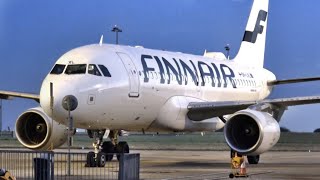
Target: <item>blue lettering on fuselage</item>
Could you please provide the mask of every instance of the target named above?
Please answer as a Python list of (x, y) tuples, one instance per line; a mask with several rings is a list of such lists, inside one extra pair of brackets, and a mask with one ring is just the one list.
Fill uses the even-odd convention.
[(161, 76), (160, 83), (163, 84), (165, 83), (164, 74), (164, 69), (160, 60), (157, 56), (154, 56), (155, 59), (158, 65), (159, 68), (160, 78)]
[[(201, 61), (199, 61), (198, 64), (198, 66), (202, 80), (201, 86), (205, 86), (205, 80), (204, 80), (206, 76), (210, 77), (212, 83), (212, 87), (215, 87), (214, 80), (214, 74), (212, 68), (207, 64)], [(205, 72), (203, 68), (203, 66), (208, 67), (206, 68), (210, 71), (209, 72)]]
[(211, 64), (215, 70), (217, 77), (218, 82), (217, 87), (221, 87), (221, 77), (219, 71), (217, 67), (214, 63), (211, 63)]
[(149, 77), (148, 75), (149, 71), (153, 71), (155, 70), (154, 68), (150, 68), (147, 66), (146, 59), (153, 59), (153, 57), (149, 55), (141, 55), (141, 60), (143, 68), (144, 76), (144, 82), (147, 82), (145, 83), (149, 82)]
[[(198, 75), (197, 71), (198, 72), (193, 62), (190, 60), (191, 65), (192, 63), (193, 69), (193, 70), (183, 61), (180, 58), (180, 63), (184, 71), (185, 76), (187, 76), (188, 73), (191, 77), (195, 85), (198, 86), (198, 80), (197, 75), (198, 77), (197, 73)], [(187, 77), (186, 79), (185, 77), (185, 85), (187, 85), (188, 81)]]
[[(205, 87), (205, 78), (208, 77), (211, 79), (211, 87), (222, 87), (222, 82), (225, 89), (228, 85), (228, 81), (230, 82), (233, 88), (237, 88), (235, 83), (233, 79), (235, 76), (234, 71), (228, 66), (224, 64), (220, 64), (220, 68), (219, 69), (215, 63), (208, 64), (202, 61), (197, 61), (197, 67), (192, 60), (187, 61), (192, 65), (192, 68), (184, 61), (180, 59), (172, 58), (173, 63), (170, 63), (169, 59), (162, 57), (147, 55), (142, 54), (141, 57), (141, 61), (143, 69), (144, 80), (145, 84), (149, 82), (149, 72), (154, 71), (156, 67), (150, 67), (147, 62), (154, 60), (156, 61), (159, 70), (160, 76), (160, 84), (166, 84), (164, 83), (170, 84), (174, 76), (178, 84), (181, 85), (183, 84), (183, 79), (185, 79), (184, 85), (188, 85), (188, 78), (182, 78), (183, 77), (191, 77), (195, 85), (198, 86), (199, 84), (199, 75), (202, 81), (200, 85)], [(215, 78), (218, 81), (214, 81)]]
[[(236, 85), (234, 81), (233, 80), (234, 76), (235, 77), (233, 70), (231, 68), (224, 64), (220, 64), (220, 70), (221, 70), (224, 81), (224, 87), (227, 87), (227, 80), (228, 78), (231, 83), (234, 89), (235, 87), (236, 89)], [(226, 72), (226, 68), (229, 72), (229, 73)]]
[[(173, 57), (174, 62), (175, 61), (178, 71), (174, 68), (174, 66), (169, 63), (169, 61), (162, 57), (162, 61), (163, 61), (166, 68), (168, 77), (168, 82), (166, 83), (170, 84), (170, 80), (172, 79), (171, 75), (175, 75), (177, 81), (181, 86), (182, 82), (181, 71), (179, 66), (175, 59)], [(170, 73), (171, 72), (173, 73)]]

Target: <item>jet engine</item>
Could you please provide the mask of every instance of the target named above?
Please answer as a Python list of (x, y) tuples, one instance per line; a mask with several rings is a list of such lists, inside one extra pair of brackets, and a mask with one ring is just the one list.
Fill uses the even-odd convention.
[(65, 125), (59, 124), (55, 121), (54, 121), (45, 113), (41, 107), (33, 108), (26, 111), (20, 115), (16, 122), (16, 136), (20, 143), (26, 147), (30, 149), (37, 150), (47, 150), (56, 148), (60, 146), (66, 142), (67, 138), (67, 129)]
[(245, 110), (239, 111), (230, 117), (226, 124), (224, 128), (224, 134), (226, 141), (230, 148), (244, 155), (248, 155), (252, 156), (261, 154), (271, 148), (276, 144), (279, 139), (280, 135), (280, 127), (278, 123), (269, 113), (247, 109)]

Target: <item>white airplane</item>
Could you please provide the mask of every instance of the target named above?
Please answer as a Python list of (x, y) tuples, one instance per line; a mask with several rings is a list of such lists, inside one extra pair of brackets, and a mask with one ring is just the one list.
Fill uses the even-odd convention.
[[(67, 109), (71, 111), (74, 127), (88, 129), (88, 135), (94, 139), (94, 152), (89, 152), (87, 158), (87, 165), (92, 166), (104, 166), (105, 161), (111, 160), (114, 156), (106, 153), (129, 153), (129, 145), (125, 142), (118, 142), (117, 138), (121, 130), (130, 131), (177, 132), (214, 131), (224, 127), (225, 140), (232, 150), (244, 155), (248, 155), (249, 163), (258, 163), (260, 155), (274, 146), (280, 137), (279, 121), (285, 109), (289, 106), (316, 103), (320, 102), (320, 96), (273, 99), (266, 99), (275, 85), (320, 80), (320, 78), (312, 78), (277, 80), (273, 73), (263, 68), (268, 12), (268, 0), (254, 0), (252, 8), (238, 55), (233, 60), (229, 60), (219, 53), (206, 53), (202, 56), (127, 46), (106, 44), (102, 43), (84, 46), (71, 50), (60, 57), (42, 83), (40, 95), (6, 91), (0, 91), (0, 98), (19, 97), (33, 99), (40, 102), (40, 107), (30, 109), (21, 114), (16, 121), (16, 135), (18, 139), (25, 147), (36, 150), (45, 150), (57, 148), (66, 142), (67, 138), (66, 132), (69, 122)], [(106, 131), (111, 141), (102, 142)]]

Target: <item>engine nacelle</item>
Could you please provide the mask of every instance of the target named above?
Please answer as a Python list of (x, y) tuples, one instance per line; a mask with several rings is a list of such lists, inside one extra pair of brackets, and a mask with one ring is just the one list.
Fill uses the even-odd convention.
[(59, 124), (53, 120), (45, 113), (41, 107), (33, 108), (26, 111), (20, 115), (16, 122), (16, 136), (20, 143), (26, 147), (30, 149), (37, 150), (47, 150), (56, 148), (64, 144), (67, 140), (67, 129), (65, 125)]
[(279, 139), (280, 135), (280, 127), (278, 123), (269, 113), (252, 110), (247, 109), (237, 112), (231, 116), (227, 122), (224, 128), (224, 134), (226, 141), (230, 148), (244, 155), (259, 155), (273, 147)]

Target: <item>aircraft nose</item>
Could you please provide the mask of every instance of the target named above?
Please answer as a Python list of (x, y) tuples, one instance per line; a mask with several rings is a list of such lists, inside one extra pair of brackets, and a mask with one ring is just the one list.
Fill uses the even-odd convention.
[(73, 88), (69, 86), (69, 83), (63, 82), (54, 82), (46, 81), (48, 82), (44, 82), (41, 88), (40, 95), (40, 103), (42, 108), (48, 116), (52, 117), (53, 118), (59, 122), (61, 122), (65, 121), (65, 117), (67, 117), (68, 110), (73, 111), (78, 108), (78, 103), (77, 92)]

